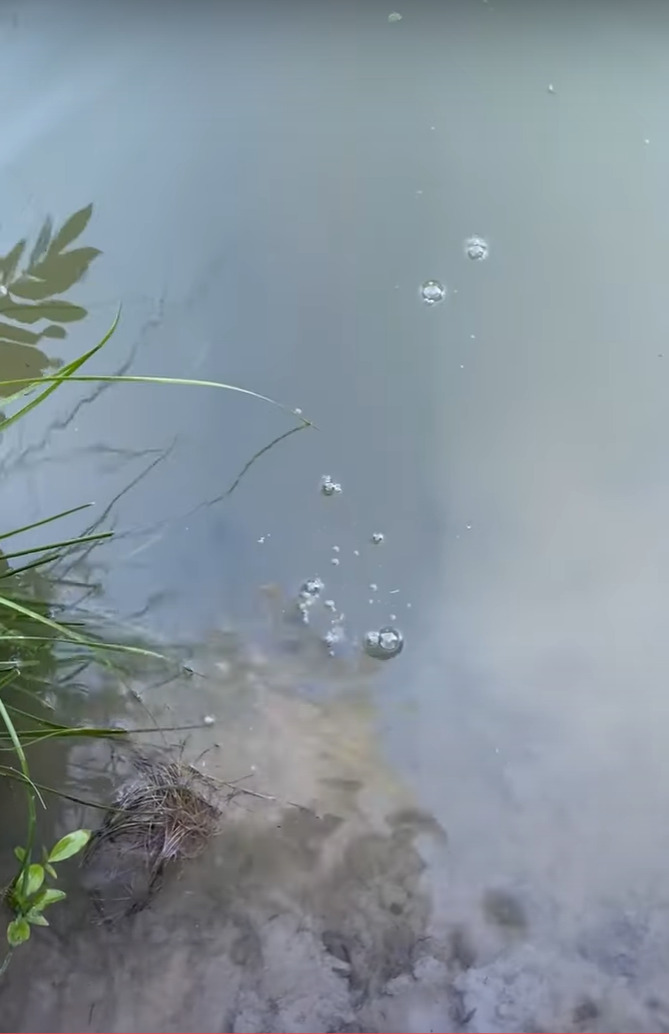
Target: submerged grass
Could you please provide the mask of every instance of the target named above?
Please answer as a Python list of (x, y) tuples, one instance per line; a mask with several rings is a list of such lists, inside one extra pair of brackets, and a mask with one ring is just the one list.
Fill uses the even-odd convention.
[(102, 824), (90, 839), (84, 859), (89, 864), (101, 858), (103, 865), (116, 869), (120, 863), (127, 882), (133, 868), (139, 868), (143, 876), (144, 892), (138, 900), (131, 899), (126, 912), (136, 911), (148, 903), (151, 895), (158, 887), (168, 864), (195, 858), (205, 847), (217, 830), (221, 813), (214, 801), (212, 782), (188, 765), (161, 757), (136, 754), (132, 761), (135, 777), (120, 789)]

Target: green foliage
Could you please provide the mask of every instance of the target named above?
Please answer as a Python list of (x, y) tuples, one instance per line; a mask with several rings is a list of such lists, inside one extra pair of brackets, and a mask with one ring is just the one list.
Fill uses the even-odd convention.
[[(25, 750), (35, 743), (52, 738), (125, 736), (124, 730), (60, 724), (19, 708), (6, 696), (5, 689), (27, 693), (30, 671), (37, 686), (51, 685), (56, 663), (63, 664), (69, 672), (95, 661), (116, 672), (109, 657), (117, 653), (166, 661), (165, 656), (142, 647), (107, 641), (94, 633), (95, 624), (84, 621), (83, 625), (65, 621), (53, 604), (54, 578), (40, 580), (42, 573), (84, 546), (87, 550), (110, 537), (110, 532), (97, 532), (65, 538), (61, 536), (41, 547), (17, 548), (0, 556), (0, 750), (14, 751), (19, 767), (0, 765), (0, 777), (19, 781), (25, 790), (27, 807), (26, 843), (14, 849), (19, 869), (3, 897), (13, 916), (6, 929), (9, 951), (0, 967), (1, 977), (15, 948), (29, 939), (32, 926), (49, 926), (43, 910), (66, 898), (66, 893), (48, 883), (57, 879), (57, 865), (83, 851), (92, 833), (82, 828), (68, 833), (48, 851), (43, 847), (41, 863), (33, 861), (37, 826), (36, 802), (43, 802), (40, 788), (31, 778)], [(156, 376), (82, 375), (79, 370), (105, 346), (118, 326), (120, 311), (100, 342), (47, 377), (45, 372), (58, 366), (36, 346), (44, 339), (65, 339), (68, 325), (84, 318), (87, 310), (59, 297), (80, 279), (100, 252), (91, 247), (70, 247), (87, 228), (92, 212), (91, 204), (71, 215), (55, 233), (50, 219), (46, 220), (28, 254), (26, 240), (19, 241), (0, 261), (0, 394), (11, 415), (0, 414), (0, 433), (31, 412), (64, 383), (135, 383), (216, 388), (245, 394), (297, 417), (298, 425), (276, 438), (251, 458), (226, 494), (235, 488), (252, 464), (286, 436), (313, 425), (297, 412), (253, 391), (226, 383)], [(90, 504), (86, 504), (1, 533), (0, 541), (72, 515)], [(37, 693), (38, 709), (44, 709)]]
[(78, 853), (86, 846), (91, 835), (91, 830), (80, 829), (66, 835), (56, 843), (49, 853), (48, 858), (49, 863), (53, 863), (60, 862)]
[(55, 864), (74, 856), (85, 848), (91, 836), (91, 830), (80, 829), (71, 832), (59, 840), (48, 852), (43, 848), (43, 864), (29, 863), (29, 851), (21, 847), (14, 848), (21, 865), (4, 898), (14, 917), (7, 926), (7, 940), (10, 948), (15, 948), (30, 938), (30, 925), (49, 926), (48, 919), (42, 914), (46, 908), (66, 898), (66, 892), (45, 885), (46, 878), (57, 879)]

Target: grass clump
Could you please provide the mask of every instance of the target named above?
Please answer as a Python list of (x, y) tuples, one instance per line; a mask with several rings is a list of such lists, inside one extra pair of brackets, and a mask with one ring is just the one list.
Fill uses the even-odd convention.
[(136, 754), (132, 760), (134, 777), (120, 788), (100, 827), (93, 833), (86, 849), (85, 862), (91, 865), (101, 853), (105, 855), (104, 861), (113, 868), (129, 871), (138, 866), (142, 871), (145, 893), (130, 903), (125, 913), (137, 911), (148, 903), (151, 895), (159, 886), (168, 864), (197, 857), (217, 831), (221, 812), (215, 801), (214, 785), (190, 765), (164, 757)]
[[(168, 863), (197, 855), (215, 831), (220, 814), (211, 796), (212, 785), (192, 768), (168, 759), (136, 757), (134, 779), (122, 788), (99, 829), (88, 839), (88, 830), (74, 830), (35, 863), (37, 804), (45, 805), (39, 790), (59, 791), (34, 783), (26, 751), (41, 740), (80, 737), (127, 737), (123, 729), (56, 723), (43, 716), (46, 693), (65, 692), (78, 673), (95, 663), (117, 672), (113, 657), (125, 653), (166, 662), (167, 658), (138, 646), (109, 641), (96, 631), (97, 622), (53, 599), (59, 588), (56, 565), (81, 547), (87, 550), (112, 536), (108, 531), (91, 534), (56, 538), (46, 544), (0, 552), (0, 750), (15, 754), (16, 765), (0, 764), (0, 778), (20, 782), (26, 794), (27, 826), (25, 843), (14, 851), (20, 865), (3, 898), (12, 915), (7, 928), (9, 952), (0, 968), (2, 974), (14, 948), (28, 939), (31, 925), (47, 925), (42, 907), (63, 899), (63, 892), (43, 885), (47, 877), (55, 878), (54, 864), (85, 848), (88, 862), (111, 844), (116, 855), (139, 860), (147, 876), (149, 893), (157, 886)], [(0, 396), (10, 412), (0, 414), (0, 434), (30, 413), (65, 383), (135, 383), (203, 387), (239, 392), (278, 407), (297, 418), (298, 424), (253, 455), (226, 494), (234, 490), (251, 465), (274, 445), (296, 431), (313, 425), (298, 413), (254, 391), (226, 383), (155, 376), (82, 374), (80, 369), (104, 347), (118, 328), (119, 314), (98, 343), (51, 374), (55, 364), (36, 347), (44, 340), (65, 338), (67, 325), (85, 317), (86, 310), (59, 297), (83, 276), (100, 252), (93, 248), (71, 247), (86, 227), (93, 211), (90, 205), (71, 215), (56, 232), (50, 220), (46, 220), (30, 253), (23, 239), (0, 259), (0, 368), (6, 374), (0, 381)], [(85, 508), (77, 506), (0, 534), (0, 540), (28, 532)], [(35, 705), (29, 712), (16, 706), (16, 693), (31, 695)], [(5, 376), (15, 369), (26, 370), (22, 377)], [(67, 673), (56, 681), (56, 668)]]

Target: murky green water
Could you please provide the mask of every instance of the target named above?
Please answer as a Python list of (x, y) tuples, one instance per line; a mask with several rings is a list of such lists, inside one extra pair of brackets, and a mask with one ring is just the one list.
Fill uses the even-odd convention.
[[(195, 387), (68, 385), (2, 438), (5, 527), (91, 501), (96, 510), (72, 517), (62, 533), (77, 535), (97, 517), (117, 535), (69, 573), (97, 587), (85, 607), (176, 656), (165, 677), (133, 665), (130, 697), (94, 679), (66, 701), (72, 720), (146, 722), (200, 726), (165, 738), (217, 780), (237, 781), (265, 796), (236, 795), (225, 803), (223, 830), (203, 856), (172, 875), (146, 910), (110, 923), (96, 921), (86, 877), (71, 870), (72, 899), (13, 961), (2, 987), (2, 1030), (454, 1030), (667, 1030), (669, 795), (664, 586), (669, 576), (665, 276), (667, 240), (666, 37), (669, 15), (660, 3), (533, 5), (516, 0), (409, 1), (396, 12), (377, 3), (51, 2), (0, 3), (2, 114), (0, 253), (93, 201), (84, 242), (103, 251), (66, 297), (89, 310), (64, 339), (2, 346), (1, 376), (19, 376), (73, 358), (100, 338), (122, 302), (120, 329), (90, 370), (229, 381), (300, 408), (318, 426), (290, 436), (256, 461), (229, 497), (227, 491), (252, 455), (295, 424), (291, 415), (249, 397)], [(118, 751), (81, 745), (67, 754), (41, 744), (33, 757), (37, 774), (75, 794), (103, 799), (122, 777)], [(405, 636), (401, 655), (376, 664), (360, 652), (364, 633), (386, 626)], [(72, 803), (52, 810), (44, 836), (95, 818)], [(326, 583), (304, 626), (293, 608), (304, 580), (319, 577)], [(11, 846), (22, 811), (18, 791), (3, 797), (3, 843)], [(490, 247), (486, 259), (468, 258), (466, 241), (477, 235)], [(444, 300), (420, 300), (428, 280), (446, 287)], [(342, 485), (342, 493), (322, 494), (323, 475)], [(174, 677), (181, 660), (198, 673)], [(337, 631), (331, 657), (322, 637)]]

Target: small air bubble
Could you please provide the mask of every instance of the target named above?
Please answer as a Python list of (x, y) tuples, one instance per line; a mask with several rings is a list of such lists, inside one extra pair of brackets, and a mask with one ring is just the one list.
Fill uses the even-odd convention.
[(472, 529), (472, 525), (470, 523), (466, 524), (466, 530), (470, 530)]
[(373, 592), (377, 592), (378, 590), (378, 585), (375, 583), (370, 583), (369, 585), (369, 589)]
[(377, 631), (368, 631), (364, 638), (364, 649), (367, 654), (375, 659), (384, 660), (397, 656), (403, 648), (404, 643), (401, 633), (389, 625)]
[(215, 717), (212, 715), (205, 715), (203, 719), (203, 724), (206, 726), (213, 726), (215, 723)]
[(335, 601), (331, 599), (324, 600), (323, 606), (330, 611), (335, 612), (337, 610)]
[(353, 555), (357, 557), (361, 556), (360, 555), (360, 552), (357, 548), (353, 551)]
[(303, 600), (312, 602), (319, 597), (324, 588), (324, 583), (320, 577), (316, 577), (305, 580), (301, 586), (299, 592), (299, 597)]
[(332, 477), (329, 475), (325, 475), (321, 477), (320, 485), (322, 494), (326, 496), (331, 496), (335, 494), (340, 494), (342, 490), (341, 484), (333, 481)]
[(442, 302), (446, 296), (446, 288), (439, 282), (435, 280), (428, 280), (423, 283), (420, 289), (421, 298), (426, 304), (431, 306), (438, 303)]
[(339, 644), (344, 641), (345, 635), (343, 627), (337, 624), (332, 626), (332, 627), (323, 637), (323, 641), (328, 648), (330, 655), (333, 656), (335, 651), (334, 648)]
[(384, 533), (380, 532), (374, 532), (371, 536), (371, 542), (376, 545), (383, 544), (385, 537)]
[(333, 552), (338, 553), (340, 552), (340, 548), (338, 545), (334, 545), (331, 547)]
[(302, 408), (296, 407), (293, 411), (294, 415), (301, 416), (302, 416), (303, 412)]
[(547, 88), (547, 92), (551, 94), (555, 94), (555, 88), (553, 84), (554, 83), (549, 83)]
[(397, 12), (391, 12), (388, 16), (388, 23), (396, 23), (402, 20), (403, 17), (401, 13)]
[(471, 261), (479, 261), (487, 259), (490, 252), (489, 245), (485, 239), (479, 236), (473, 236), (465, 240), (464, 245), (465, 254)]
[(341, 563), (338, 557), (332, 557), (331, 559), (331, 563), (333, 566), (337, 566)]

